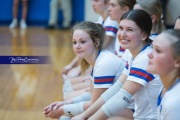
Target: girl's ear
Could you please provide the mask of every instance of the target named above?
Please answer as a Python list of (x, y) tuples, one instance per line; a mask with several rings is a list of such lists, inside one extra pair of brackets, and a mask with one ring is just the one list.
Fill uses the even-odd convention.
[(157, 19), (155, 15), (151, 15), (152, 23), (155, 23)]
[(174, 63), (174, 67), (176, 68), (180, 68), (180, 57), (176, 59)]
[(123, 9), (124, 13), (128, 11), (129, 11), (129, 7), (128, 6), (124, 6)]
[(148, 35), (144, 33), (143, 33), (141, 37), (141, 41), (142, 39), (143, 41), (147, 39)]
[(100, 44), (100, 42), (98, 38), (95, 43), (95, 47), (98, 48)]

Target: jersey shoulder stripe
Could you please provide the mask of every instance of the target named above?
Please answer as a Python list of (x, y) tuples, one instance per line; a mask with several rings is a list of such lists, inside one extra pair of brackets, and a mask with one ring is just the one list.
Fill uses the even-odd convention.
[(112, 84), (114, 80), (115, 76), (105, 76), (101, 77), (94, 77), (94, 84)]
[(148, 82), (154, 79), (155, 78), (152, 74), (147, 72), (148, 71), (142, 70), (144, 69), (136, 68), (132, 67), (130, 70), (130, 74), (128, 75), (132, 76), (137, 77), (146, 81), (147, 82)]
[(119, 49), (120, 52), (125, 52), (125, 49), (120, 46)]
[(129, 66), (128, 62), (125, 67), (128, 71)]
[(106, 26), (104, 27), (105, 31), (110, 31), (116, 34), (118, 30), (117, 28), (110, 26)]

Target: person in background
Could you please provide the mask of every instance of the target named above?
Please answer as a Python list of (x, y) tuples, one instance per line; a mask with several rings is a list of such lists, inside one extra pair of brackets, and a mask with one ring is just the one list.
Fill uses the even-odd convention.
[(50, 18), (49, 16), (48, 27), (47, 25), (46, 29), (54, 29), (58, 27), (58, 15), (59, 5), (61, 8), (63, 17), (62, 24), (59, 28), (64, 29), (69, 29), (71, 27), (72, 17), (72, 1), (70, 0), (51, 0), (50, 5)]
[(114, 53), (115, 55), (115, 45), (116, 35), (118, 28), (118, 22), (114, 20), (111, 19), (109, 15), (108, 9), (109, 3), (110, 0), (92, 0), (92, 7), (95, 13), (96, 13), (101, 16), (99, 18), (97, 22), (98, 23), (100, 23), (104, 28), (106, 32), (106, 37), (104, 42), (103, 47), (104, 48)]
[(142, 0), (138, 2), (137, 2), (134, 7), (134, 9), (140, 9), (144, 10), (149, 13), (150, 17), (151, 16), (152, 21), (153, 25), (152, 23), (152, 28), (150, 38), (151, 39), (153, 40), (158, 34), (165, 30), (165, 26), (163, 22), (161, 20), (163, 13), (162, 7), (160, 2), (157, 0)]
[(153, 42), (152, 47), (153, 45), (153, 51), (148, 54), (149, 60), (147, 71), (148, 71), (154, 74), (159, 74), (160, 77), (163, 84), (163, 86), (160, 92), (157, 103), (158, 106), (157, 111), (158, 111), (157, 118), (159, 120), (179, 120), (180, 118), (180, 113), (179, 115), (180, 107), (180, 97), (178, 92), (180, 91), (180, 30), (172, 29), (170, 29), (163, 32), (157, 36)]
[(19, 2), (22, 2), (22, 17), (20, 23), (20, 28), (22, 29), (26, 29), (27, 27), (26, 21), (28, 8), (28, 0), (13, 0), (13, 12), (12, 10), (13, 14), (13, 19), (10, 25), (9, 26), (10, 29), (16, 28), (18, 25), (18, 14)]

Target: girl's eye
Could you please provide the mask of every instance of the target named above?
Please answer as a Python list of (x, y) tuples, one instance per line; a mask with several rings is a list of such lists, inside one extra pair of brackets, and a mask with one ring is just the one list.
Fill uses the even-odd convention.
[(122, 31), (123, 29), (123, 27), (121, 26), (119, 26), (119, 30)]
[(86, 43), (86, 41), (81, 41), (82, 44)]
[(76, 45), (77, 42), (73, 41), (72, 44), (75, 45)]
[(128, 32), (132, 32), (134, 30), (130, 29), (127, 29)]
[(109, 3), (109, 6), (114, 7), (115, 5), (111, 3), (110, 5)]
[(161, 53), (161, 51), (159, 49), (155, 48), (155, 50), (157, 53)]

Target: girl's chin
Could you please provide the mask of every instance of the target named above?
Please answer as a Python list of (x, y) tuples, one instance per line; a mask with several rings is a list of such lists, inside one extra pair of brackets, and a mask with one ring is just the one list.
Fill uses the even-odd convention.
[(125, 46), (122, 45), (121, 47), (124, 49), (129, 49), (129, 47), (128, 47), (124, 45)]
[(127, 43), (121, 42), (120, 42), (122, 48), (127, 49), (128, 49), (128, 45), (129, 46)]
[(84, 57), (80, 55), (75, 55), (79, 58), (82, 59)]
[(145, 70), (147, 70), (147, 72), (154, 74), (154, 71), (152, 67), (149, 67)]

